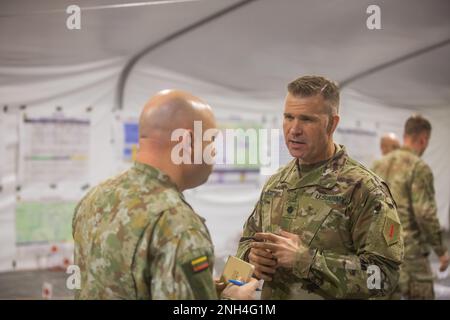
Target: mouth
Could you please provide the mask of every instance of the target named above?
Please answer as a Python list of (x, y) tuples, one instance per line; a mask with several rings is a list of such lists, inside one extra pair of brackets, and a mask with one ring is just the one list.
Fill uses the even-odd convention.
[(294, 145), (297, 146), (307, 145), (305, 144), (307, 143), (303, 141), (290, 139), (289, 142)]

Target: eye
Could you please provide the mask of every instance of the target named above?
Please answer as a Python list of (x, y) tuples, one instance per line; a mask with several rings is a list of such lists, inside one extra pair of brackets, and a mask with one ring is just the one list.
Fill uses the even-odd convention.
[(299, 119), (301, 119), (301, 121), (306, 122), (315, 122), (313, 121), (316, 120), (311, 117), (307, 116), (303, 116)]
[(295, 118), (293, 116), (289, 114), (285, 114), (284, 117), (286, 120), (292, 120)]

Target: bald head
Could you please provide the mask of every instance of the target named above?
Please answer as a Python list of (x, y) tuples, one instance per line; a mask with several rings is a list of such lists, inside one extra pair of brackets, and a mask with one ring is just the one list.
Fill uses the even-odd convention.
[(148, 101), (142, 110), (139, 121), (139, 138), (140, 148), (145, 147), (144, 145), (149, 143), (163, 147), (170, 147), (171, 143), (170, 138), (172, 132), (178, 128), (187, 129), (193, 129), (194, 121), (211, 122), (215, 120), (210, 106), (198, 98), (187, 92), (176, 90), (164, 90), (159, 92)]
[[(212, 154), (215, 155), (215, 148), (205, 148), (210, 145), (214, 146), (212, 139), (204, 141), (202, 132), (195, 132), (199, 128), (194, 126), (194, 122), (201, 122), (201, 131), (206, 131), (217, 128), (210, 105), (189, 93), (177, 90), (165, 90), (158, 93), (147, 102), (142, 111), (139, 121), (139, 148), (136, 161), (147, 164), (156, 168), (167, 174), (180, 190), (196, 187), (207, 180), (212, 170), (212, 164), (203, 161), (203, 150), (212, 150)], [(200, 146), (200, 163), (195, 163), (198, 146)], [(181, 135), (177, 135), (181, 131)]]
[(397, 137), (394, 133), (388, 133), (384, 135), (383, 135), (381, 139), (380, 146), (382, 154), (383, 155), (385, 155), (392, 151), (397, 149), (400, 147), (400, 143)]

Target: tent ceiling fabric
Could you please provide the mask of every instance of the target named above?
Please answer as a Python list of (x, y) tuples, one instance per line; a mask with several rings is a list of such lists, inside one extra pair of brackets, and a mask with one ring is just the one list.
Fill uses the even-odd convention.
[[(286, 82), (302, 74), (322, 74), (338, 81), (342, 81), (370, 68), (450, 38), (450, 0), (397, 0), (393, 1), (349, 0), (320, 1), (306, 0), (258, 0), (180, 37), (149, 53), (135, 67), (152, 66), (185, 75), (257, 98), (276, 98), (284, 95)], [(1, 68), (61, 67), (121, 57), (124, 62), (145, 47), (207, 16), (238, 2), (230, 0), (208, 0), (130, 8), (97, 10), (82, 12), (82, 29), (76, 31), (65, 28), (66, 15), (64, 11), (58, 13), (22, 14), (34, 11), (63, 10), (70, 4), (88, 6), (121, 3), (126, 1), (16, 1), (0, 1), (0, 84), (12, 85), (31, 80), (25, 76), (9, 77)], [(431, 106), (448, 106), (450, 102), (450, 45), (441, 48), (386, 69), (350, 84), (350, 88), (387, 105), (416, 108)], [(366, 9), (371, 4), (380, 5), (382, 30), (368, 30), (366, 26)]]
[[(128, 2), (115, 0), (91, 1), (26, 1), (18, 0), (16, 1), (0, 1), (0, 39), (3, 44), (0, 51), (0, 60), (2, 65), (19, 67), (42, 66), (58, 66), (70, 64), (78, 64), (121, 56), (131, 56), (150, 44), (159, 40), (167, 35), (179, 30), (205, 16), (224, 8), (237, 1), (198, 1), (138, 7), (86, 11), (81, 13), (81, 30), (67, 30), (66, 25), (66, 20), (69, 15), (64, 12), (68, 5), (77, 4), (82, 8), (91, 6)], [(58, 13), (38, 14), (30, 15), (24, 13), (29, 12), (59, 10), (63, 11)]]

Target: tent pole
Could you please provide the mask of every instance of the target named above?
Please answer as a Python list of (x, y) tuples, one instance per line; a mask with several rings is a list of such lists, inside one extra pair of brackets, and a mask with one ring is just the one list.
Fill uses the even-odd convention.
[(339, 83), (341, 88), (343, 88), (356, 81), (380, 71), (401, 63), (408, 60), (445, 46), (450, 44), (450, 38), (440, 42), (424, 48), (418, 50), (407, 54), (376, 66), (357, 74), (350, 77), (344, 80)]
[(122, 110), (123, 108), (125, 85), (129, 75), (133, 68), (142, 57), (162, 46), (208, 23), (220, 17), (221, 17), (257, 0), (243, 0), (208, 16), (182, 29), (175, 32), (148, 46), (130, 58), (122, 70), (118, 80), (115, 102), (113, 111), (118, 110)]

